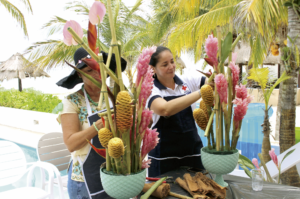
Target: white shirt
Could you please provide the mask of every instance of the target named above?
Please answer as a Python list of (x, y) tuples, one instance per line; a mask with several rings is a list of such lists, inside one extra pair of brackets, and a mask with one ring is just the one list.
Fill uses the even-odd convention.
[[(191, 93), (200, 89), (205, 83), (205, 81), (206, 77), (199, 72), (198, 71), (194, 71), (193, 73), (186, 74), (182, 76), (179, 76), (175, 75), (174, 79), (175, 83), (175, 89), (173, 90), (164, 86), (159, 82), (157, 78), (154, 79), (154, 84), (151, 95), (150, 96), (147, 101), (146, 106), (150, 109), (151, 104), (155, 98), (162, 98), (170, 96), (183, 96)], [(152, 117), (153, 121), (152, 128), (155, 126), (158, 121), (160, 117), (161, 116), (154, 113)], [(196, 107), (196, 103), (195, 103), (191, 105), (192, 109), (192, 112)]]

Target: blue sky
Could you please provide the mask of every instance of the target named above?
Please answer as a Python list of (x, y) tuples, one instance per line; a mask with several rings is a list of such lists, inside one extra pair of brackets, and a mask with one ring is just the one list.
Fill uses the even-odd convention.
[[(1, 26), (0, 37), (1, 46), (0, 61), (4, 61), (10, 58), (14, 54), (18, 52), (21, 53), (35, 42), (39, 41), (43, 41), (47, 39), (47, 32), (40, 28), (55, 15), (62, 17), (68, 20), (75, 20), (81, 23), (85, 20), (85, 16), (76, 15), (72, 12), (63, 9), (70, 0), (53, 0), (49, 1), (41, 0), (30, 0), (33, 11), (33, 15), (29, 14), (20, 4), (20, 0), (11, 0), (10, 2), (17, 6), (23, 13), (25, 18), (29, 35), (29, 39), (26, 39), (20, 27), (3, 6), (0, 5), (0, 28)], [(27, 88), (32, 87), (45, 93), (67, 93), (75, 91), (79, 89), (79, 85), (73, 89), (69, 90), (56, 86), (57, 81), (71, 73), (72, 69), (66, 65), (46, 71), (52, 78), (27, 78), (22, 80), (23, 88)], [(17, 88), (18, 83), (17, 79), (12, 79), (12, 80), (0, 82), (1, 87), (8, 88)], [(196, 67), (193, 62), (193, 58), (187, 55), (183, 55), (182, 58), (189, 69)], [(129, 6), (134, 5), (135, 1), (133, 0), (123, 0), (123, 2)], [(92, 5), (95, 0), (84, 0), (88, 5)], [(59, 34), (51, 38), (62, 39), (62, 35)], [(201, 64), (197, 64), (197, 68), (200, 69)], [(146, 0), (144, 1), (148, 3), (150, 1)]]

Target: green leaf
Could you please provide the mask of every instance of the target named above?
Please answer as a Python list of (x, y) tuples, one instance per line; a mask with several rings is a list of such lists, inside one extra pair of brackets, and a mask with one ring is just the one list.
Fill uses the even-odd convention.
[(246, 174), (251, 178), (252, 178), (252, 175), (250, 171), (246, 166), (242, 165), (240, 165), (242, 169), (243, 168)]
[(296, 150), (294, 149), (290, 151), (283, 157), (283, 158), (281, 162), (281, 165), (282, 163), (286, 157), (287, 157)]
[(276, 86), (282, 82), (292, 77), (290, 75), (289, 77), (286, 73), (286, 71), (284, 71), (284, 72), (280, 77), (270, 89), (270, 90), (267, 91), (264, 96), (267, 103), (268, 103), (271, 95)]
[(249, 168), (251, 169), (255, 169), (255, 167), (251, 161), (251, 159), (250, 161), (247, 157), (240, 154), (239, 153), (239, 158), (238, 162), (239, 164)]
[(222, 43), (221, 58), (221, 62), (225, 62), (226, 58), (228, 57), (230, 52), (231, 52), (231, 48), (233, 37), (231, 32), (229, 32)]
[(268, 81), (269, 69), (267, 68), (252, 68), (250, 71), (250, 77), (249, 75), (248, 79), (251, 79), (255, 81), (260, 85), (263, 90), (266, 88), (266, 85)]

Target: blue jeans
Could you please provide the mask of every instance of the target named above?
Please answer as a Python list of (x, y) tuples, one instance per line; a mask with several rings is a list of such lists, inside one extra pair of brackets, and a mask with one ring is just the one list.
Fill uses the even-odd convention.
[(89, 195), (84, 182), (78, 182), (71, 179), (72, 169), (73, 165), (73, 161), (72, 163), (71, 161), (68, 173), (68, 182), (67, 189), (68, 187), (68, 192), (70, 199), (89, 199)]

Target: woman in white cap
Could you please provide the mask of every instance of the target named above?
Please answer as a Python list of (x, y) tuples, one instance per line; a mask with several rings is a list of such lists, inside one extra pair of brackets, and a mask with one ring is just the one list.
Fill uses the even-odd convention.
[[(101, 89), (94, 85), (89, 79), (74, 70), (70, 75), (57, 82), (57, 85), (71, 90), (76, 84), (83, 83), (81, 89), (76, 92), (69, 95), (63, 100), (63, 110), (60, 116), (64, 141), (67, 147), (72, 154), (72, 160), (69, 167), (68, 174), (68, 192), (70, 198), (82, 199), (86, 199), (90, 198), (95, 199), (108, 197), (107, 196), (102, 187), (100, 176), (100, 165), (105, 162), (105, 159), (96, 153), (90, 146), (87, 141), (88, 140), (92, 142), (97, 148), (103, 148), (100, 143), (98, 137), (98, 130), (104, 127), (101, 119), (89, 124), (88, 117), (90, 115), (97, 112), (96, 108), (98, 104)], [(76, 67), (88, 74), (98, 81), (100, 81), (99, 73), (86, 64), (81, 60), (86, 57), (90, 58), (87, 52), (82, 48), (75, 50), (74, 59)], [(110, 67), (111, 71), (115, 71), (116, 67), (115, 55), (113, 55), (111, 60)], [(123, 58), (121, 62), (123, 72), (126, 67), (126, 62)], [(105, 64), (108, 55), (102, 51), (103, 58)], [(103, 108), (105, 108), (105, 103), (103, 103)]]

